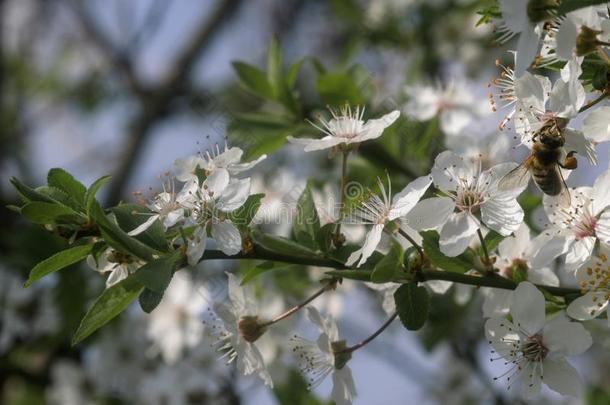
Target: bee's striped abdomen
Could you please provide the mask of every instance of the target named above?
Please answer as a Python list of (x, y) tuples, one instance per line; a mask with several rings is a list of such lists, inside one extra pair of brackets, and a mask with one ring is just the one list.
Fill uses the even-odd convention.
[(546, 194), (553, 196), (559, 195), (563, 189), (563, 185), (561, 177), (559, 172), (556, 167), (532, 167), (532, 176), (535, 182), (540, 189)]

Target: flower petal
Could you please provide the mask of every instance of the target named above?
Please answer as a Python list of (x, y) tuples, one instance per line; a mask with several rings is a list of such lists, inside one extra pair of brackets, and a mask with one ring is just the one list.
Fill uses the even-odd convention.
[(544, 345), (554, 354), (558, 354), (564, 356), (569, 356), (584, 353), (593, 343), (590, 333), (578, 322), (571, 322), (564, 316), (558, 316), (546, 325), (544, 329), (543, 336)]
[(405, 217), (404, 222), (412, 228), (418, 230), (434, 229), (444, 224), (448, 219), (455, 207), (454, 201), (450, 198), (446, 197), (433, 197), (418, 202)]
[(508, 314), (510, 306), (512, 294), (512, 291), (508, 290), (493, 288), (485, 288), (485, 297), (482, 308), (483, 312), (483, 316), (487, 318), (504, 316)]
[(366, 262), (367, 259), (372, 255), (380, 241), (384, 226), (383, 224), (376, 224), (366, 236), (363, 246), (359, 249), (353, 252), (349, 257), (346, 263), (347, 266), (351, 266), (355, 264), (359, 259), (359, 261), (356, 267), (359, 267)]
[(450, 257), (454, 257), (464, 252), (472, 240), (473, 237), (480, 226), (477, 220), (468, 212), (461, 212), (463, 213), (452, 214), (444, 225), (441, 230), (439, 243), (441, 252)]
[(571, 302), (566, 311), (571, 318), (582, 321), (595, 318), (601, 314), (608, 306), (608, 302), (605, 298), (603, 293), (589, 292)]
[(187, 260), (189, 265), (193, 266), (197, 265), (205, 250), (206, 246), (207, 239), (207, 235), (203, 226), (199, 226), (193, 233), (188, 242), (187, 251)]
[(516, 199), (511, 197), (505, 198), (496, 197), (489, 200), (481, 206), (481, 218), (483, 223), (489, 227), (502, 235), (507, 236), (516, 231), (523, 222), (524, 212)]
[(380, 118), (367, 121), (362, 130), (362, 134), (357, 137), (359, 142), (363, 141), (377, 138), (382, 135), (383, 131), (397, 120), (400, 115), (399, 111), (395, 110), (385, 115)]
[(529, 23), (521, 32), (517, 46), (515, 73), (516, 77), (520, 77), (529, 67), (534, 59), (538, 51), (540, 39), (540, 30), (537, 30), (533, 24)]
[(238, 254), (241, 250), (242, 244), (241, 236), (239, 231), (235, 225), (228, 221), (219, 222), (213, 223), (211, 229), (211, 236), (216, 242), (220, 250), (224, 253), (230, 256)]
[(544, 381), (547, 386), (553, 390), (563, 395), (569, 395), (575, 397), (581, 396), (582, 390), (582, 383), (579, 375), (576, 369), (564, 360), (553, 360), (548, 358), (543, 361), (544, 373)]
[(246, 178), (244, 179), (232, 179), (216, 203), (216, 207), (220, 210), (226, 212), (231, 212), (242, 206), (247, 199), (250, 193), (250, 178)]
[(602, 106), (589, 113), (584, 120), (582, 129), (587, 138), (595, 142), (604, 142), (610, 140), (610, 106)]
[(510, 312), (513, 318), (513, 323), (519, 328), (525, 331), (530, 336), (539, 332), (543, 327), (545, 323), (545, 300), (543, 294), (531, 283), (526, 281), (520, 283), (514, 291), (512, 298)]
[(350, 405), (357, 394), (355, 385), (350, 368), (345, 365), (342, 369), (336, 369), (333, 373), (333, 388), (331, 394), (331, 398), (335, 401), (336, 405)]
[(327, 149), (340, 144), (345, 141), (345, 139), (328, 135), (320, 139), (304, 138), (295, 138), (291, 136), (287, 137), (287, 140), (291, 143), (304, 146), (304, 151), (307, 152), (320, 150)]
[(401, 192), (394, 196), (391, 206), (392, 207), (389, 213), (389, 220), (393, 220), (405, 215), (415, 206), (426, 191), (432, 182), (431, 176), (422, 176), (409, 183)]

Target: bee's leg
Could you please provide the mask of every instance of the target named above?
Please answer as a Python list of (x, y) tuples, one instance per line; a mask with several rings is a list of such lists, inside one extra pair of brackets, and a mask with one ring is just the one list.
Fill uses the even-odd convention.
[(565, 169), (569, 170), (573, 170), (577, 168), (577, 160), (575, 156), (573, 156), (577, 153), (574, 151), (570, 151), (567, 155), (563, 163), (559, 163), (560, 166)]

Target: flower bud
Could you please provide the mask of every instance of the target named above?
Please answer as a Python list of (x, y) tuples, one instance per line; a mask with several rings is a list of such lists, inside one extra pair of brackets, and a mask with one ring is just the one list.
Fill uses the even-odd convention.
[(526, 261), (516, 258), (518, 259), (514, 259), (510, 266), (505, 270), (505, 273), (508, 278), (513, 280), (516, 284), (527, 280), (527, 273), (529, 269)]
[(345, 340), (341, 340), (339, 341), (331, 342), (331, 346), (334, 356), (334, 365), (336, 369), (342, 369), (352, 357), (352, 351), (345, 351), (347, 345)]
[(266, 331), (266, 327), (259, 322), (258, 316), (242, 316), (238, 322), (238, 328), (240, 336), (245, 340), (250, 343), (254, 342), (263, 335)]
[(576, 40), (576, 50), (577, 56), (584, 56), (588, 54), (596, 51), (598, 41), (597, 36), (603, 31), (594, 30), (586, 26), (582, 26)]

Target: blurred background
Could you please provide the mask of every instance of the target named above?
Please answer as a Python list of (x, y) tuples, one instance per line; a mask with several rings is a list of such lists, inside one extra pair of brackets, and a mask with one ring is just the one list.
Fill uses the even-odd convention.
[[(285, 142), (286, 135), (318, 135), (306, 122), (327, 106), (348, 102), (367, 106), (366, 118), (393, 110), (414, 111), (411, 104), (434, 93), (440, 96), (439, 108), (426, 118), (406, 114), (378, 140), (363, 146), (348, 167), (351, 179), (370, 186), (388, 170), (396, 189), (428, 171), (437, 153), (449, 147), (466, 154), (483, 153), (489, 164), (510, 158), (512, 137), (496, 130), (505, 110), (492, 115), (488, 102), (488, 82), (500, 74), (494, 60), (512, 63), (506, 47), (493, 43), (493, 24), (475, 26), (480, 17), (475, 12), (493, 5), (493, 1), (465, 0), (215, 0), (89, 0), (0, 0), (0, 404), (327, 404), (331, 387), (329, 380), (310, 392), (281, 344), (295, 331), (312, 338), (316, 334), (297, 318), (265, 335), (260, 344), (276, 385), (272, 391), (255, 379), (242, 377), (211, 348), (203, 332), (202, 314), (213, 301), (225, 299), (226, 271), (244, 272), (252, 263), (209, 262), (177, 274), (160, 306), (148, 316), (137, 305), (76, 347), (70, 347), (70, 337), (87, 308), (104, 287), (104, 279), (85, 265), (73, 266), (26, 289), (21, 287), (33, 265), (66, 246), (66, 241), (28, 223), (5, 207), (18, 199), (8, 180), (15, 175), (31, 186), (43, 184), (48, 169), (61, 166), (87, 185), (106, 173), (113, 179), (99, 194), (105, 205), (135, 200), (134, 191), (147, 196), (161, 187), (160, 176), (172, 168), (173, 160), (227, 144), (244, 148), (246, 161), (267, 153), (270, 157), (252, 171), (254, 191), (267, 193), (257, 221), (279, 235), (291, 232), (281, 212), (292, 209), (308, 178), (313, 178), (321, 218), (328, 223), (336, 217), (331, 203), (336, 195), (337, 162), (320, 153), (307, 154)], [(431, 318), (422, 332), (408, 333), (398, 323), (350, 360), (359, 395), (355, 404), (496, 404), (523, 403), (502, 385), (491, 380), (503, 371), (490, 367), (491, 352), (483, 337), (480, 297), (471, 290), (453, 289), (433, 297)], [(315, 305), (339, 319), (340, 334), (353, 343), (371, 334), (386, 319), (381, 292), (346, 281), (336, 292), (322, 297)], [(309, 268), (304, 271), (270, 272), (251, 283), (267, 314), (277, 314), (317, 288), (322, 269)], [(587, 398), (572, 403), (610, 404), (608, 341), (601, 330), (594, 330), (600, 343), (577, 363), (587, 383)], [(528, 212), (534, 225), (538, 199), (526, 195)], [(537, 403), (571, 403), (547, 392)], [(584, 183), (601, 167), (575, 174)], [(443, 127), (446, 122), (460, 125), (458, 134)], [(353, 229), (350, 238), (362, 238), (362, 230)]]

